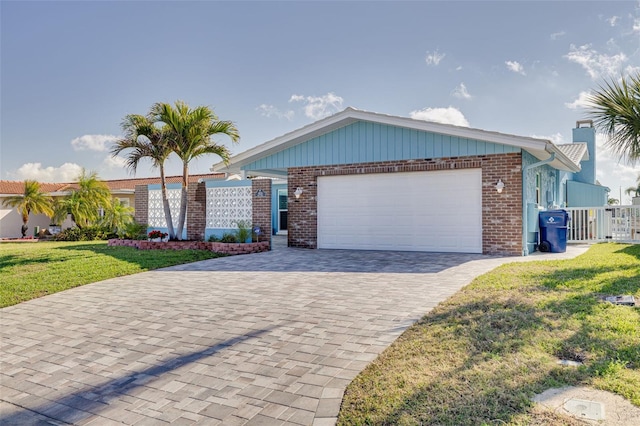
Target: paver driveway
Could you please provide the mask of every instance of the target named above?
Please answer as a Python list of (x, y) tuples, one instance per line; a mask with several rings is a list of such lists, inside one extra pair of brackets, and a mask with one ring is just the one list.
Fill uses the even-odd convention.
[(211, 260), (103, 281), (0, 310), (2, 326), (1, 345), (0, 424), (163, 424), (294, 424), (311, 425), (334, 424), (346, 385), (406, 328), (477, 275), (508, 260), (477, 255), (307, 250), (284, 248), (273, 252)]

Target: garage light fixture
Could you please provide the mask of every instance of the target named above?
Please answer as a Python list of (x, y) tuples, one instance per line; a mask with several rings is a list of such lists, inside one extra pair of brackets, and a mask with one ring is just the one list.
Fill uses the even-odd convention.
[(505, 188), (505, 184), (503, 183), (501, 179), (499, 179), (495, 186), (498, 193), (502, 193), (503, 189)]
[(301, 187), (297, 187), (294, 193), (296, 199), (299, 199), (303, 192), (303, 189)]

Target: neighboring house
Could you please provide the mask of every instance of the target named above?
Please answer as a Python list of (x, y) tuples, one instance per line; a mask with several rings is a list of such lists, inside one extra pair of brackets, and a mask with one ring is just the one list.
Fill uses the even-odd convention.
[(348, 108), (343, 111), (272, 140), (231, 158), (229, 165), (218, 163), (210, 170), (220, 173), (236, 173), (244, 177), (268, 177), (286, 179), (286, 185), (273, 183), (271, 192), (272, 226), (274, 233), (287, 231), (289, 246), (311, 248), (460, 252), (515, 255), (525, 255), (534, 250), (537, 237), (537, 214), (540, 209), (568, 206), (606, 206), (608, 189), (595, 183), (595, 130), (590, 122), (579, 122), (573, 132), (573, 143), (558, 145), (548, 140), (500, 133), (381, 114)]
[[(0, 238), (17, 238), (21, 236), (20, 229), (22, 225), (22, 217), (15, 208), (4, 206), (3, 201), (5, 197), (22, 194), (24, 190), (24, 181), (10, 181), (0, 180)], [(136, 186), (143, 185), (159, 185), (160, 177), (155, 178), (138, 178), (115, 180), (107, 180), (103, 181), (109, 188), (114, 198), (118, 199), (125, 205), (134, 207), (135, 191)], [(78, 186), (74, 183), (41, 183), (41, 191), (52, 197), (61, 197), (67, 195), (71, 189)], [(31, 214), (28, 223), (29, 228), (28, 235), (34, 235), (35, 228), (46, 229), (51, 225), (50, 218), (42, 214), (35, 215)], [(197, 174), (189, 176), (190, 183), (196, 183), (205, 179), (212, 179), (224, 177), (224, 174)], [(169, 185), (179, 185), (182, 180), (182, 176), (170, 176), (165, 179)], [(69, 217), (61, 225), (61, 230), (75, 226)]]

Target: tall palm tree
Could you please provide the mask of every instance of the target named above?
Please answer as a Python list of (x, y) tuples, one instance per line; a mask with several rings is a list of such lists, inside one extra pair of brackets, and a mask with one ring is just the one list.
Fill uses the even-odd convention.
[(613, 79), (604, 82), (599, 89), (588, 97), (589, 105), (588, 115), (594, 120), (595, 125), (603, 131), (608, 137), (607, 145), (621, 160), (625, 160), (634, 165), (640, 158), (640, 71), (626, 78), (622, 77), (619, 82)]
[(170, 149), (179, 156), (182, 161), (183, 167), (181, 205), (177, 233), (178, 237), (181, 238), (186, 217), (189, 179), (189, 163), (194, 159), (206, 154), (214, 154), (219, 156), (224, 162), (228, 162), (230, 155), (228, 148), (211, 140), (212, 135), (227, 135), (234, 144), (239, 140), (238, 130), (232, 121), (219, 121), (218, 117), (208, 106), (201, 106), (191, 109), (184, 101), (175, 101), (175, 107), (167, 103), (156, 103), (151, 107), (150, 115), (156, 123), (162, 123), (169, 136)]
[(110, 190), (105, 183), (100, 180), (96, 172), (87, 172), (83, 169), (78, 177), (77, 188), (72, 188), (70, 193), (62, 199), (57, 208), (56, 216), (59, 217), (64, 213), (69, 212), (78, 229), (96, 223), (99, 219), (99, 213), (100, 209), (109, 208), (112, 201)]
[(176, 239), (167, 193), (166, 181), (164, 164), (171, 152), (171, 148), (167, 142), (163, 128), (155, 126), (153, 122), (148, 118), (141, 115), (132, 114), (126, 116), (121, 125), (124, 137), (116, 142), (111, 151), (112, 156), (118, 155), (124, 151), (129, 151), (126, 161), (127, 168), (135, 175), (138, 166), (141, 160), (145, 158), (151, 160), (153, 167), (157, 167), (160, 171), (161, 191), (163, 203), (163, 207), (169, 235), (171, 239)]
[(26, 180), (24, 183), (24, 190), (23, 194), (6, 197), (3, 202), (4, 205), (11, 207), (16, 208), (22, 217), (23, 224), (21, 228), (22, 237), (25, 237), (28, 229), (28, 221), (30, 213), (39, 214), (47, 214), (50, 218), (53, 214), (52, 203), (52, 198), (40, 192), (40, 183), (34, 180)]

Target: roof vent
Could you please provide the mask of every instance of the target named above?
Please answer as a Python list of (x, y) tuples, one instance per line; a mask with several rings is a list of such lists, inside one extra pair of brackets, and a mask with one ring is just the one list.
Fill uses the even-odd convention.
[(591, 128), (593, 127), (593, 121), (591, 120), (580, 120), (576, 121), (576, 128), (586, 127)]

